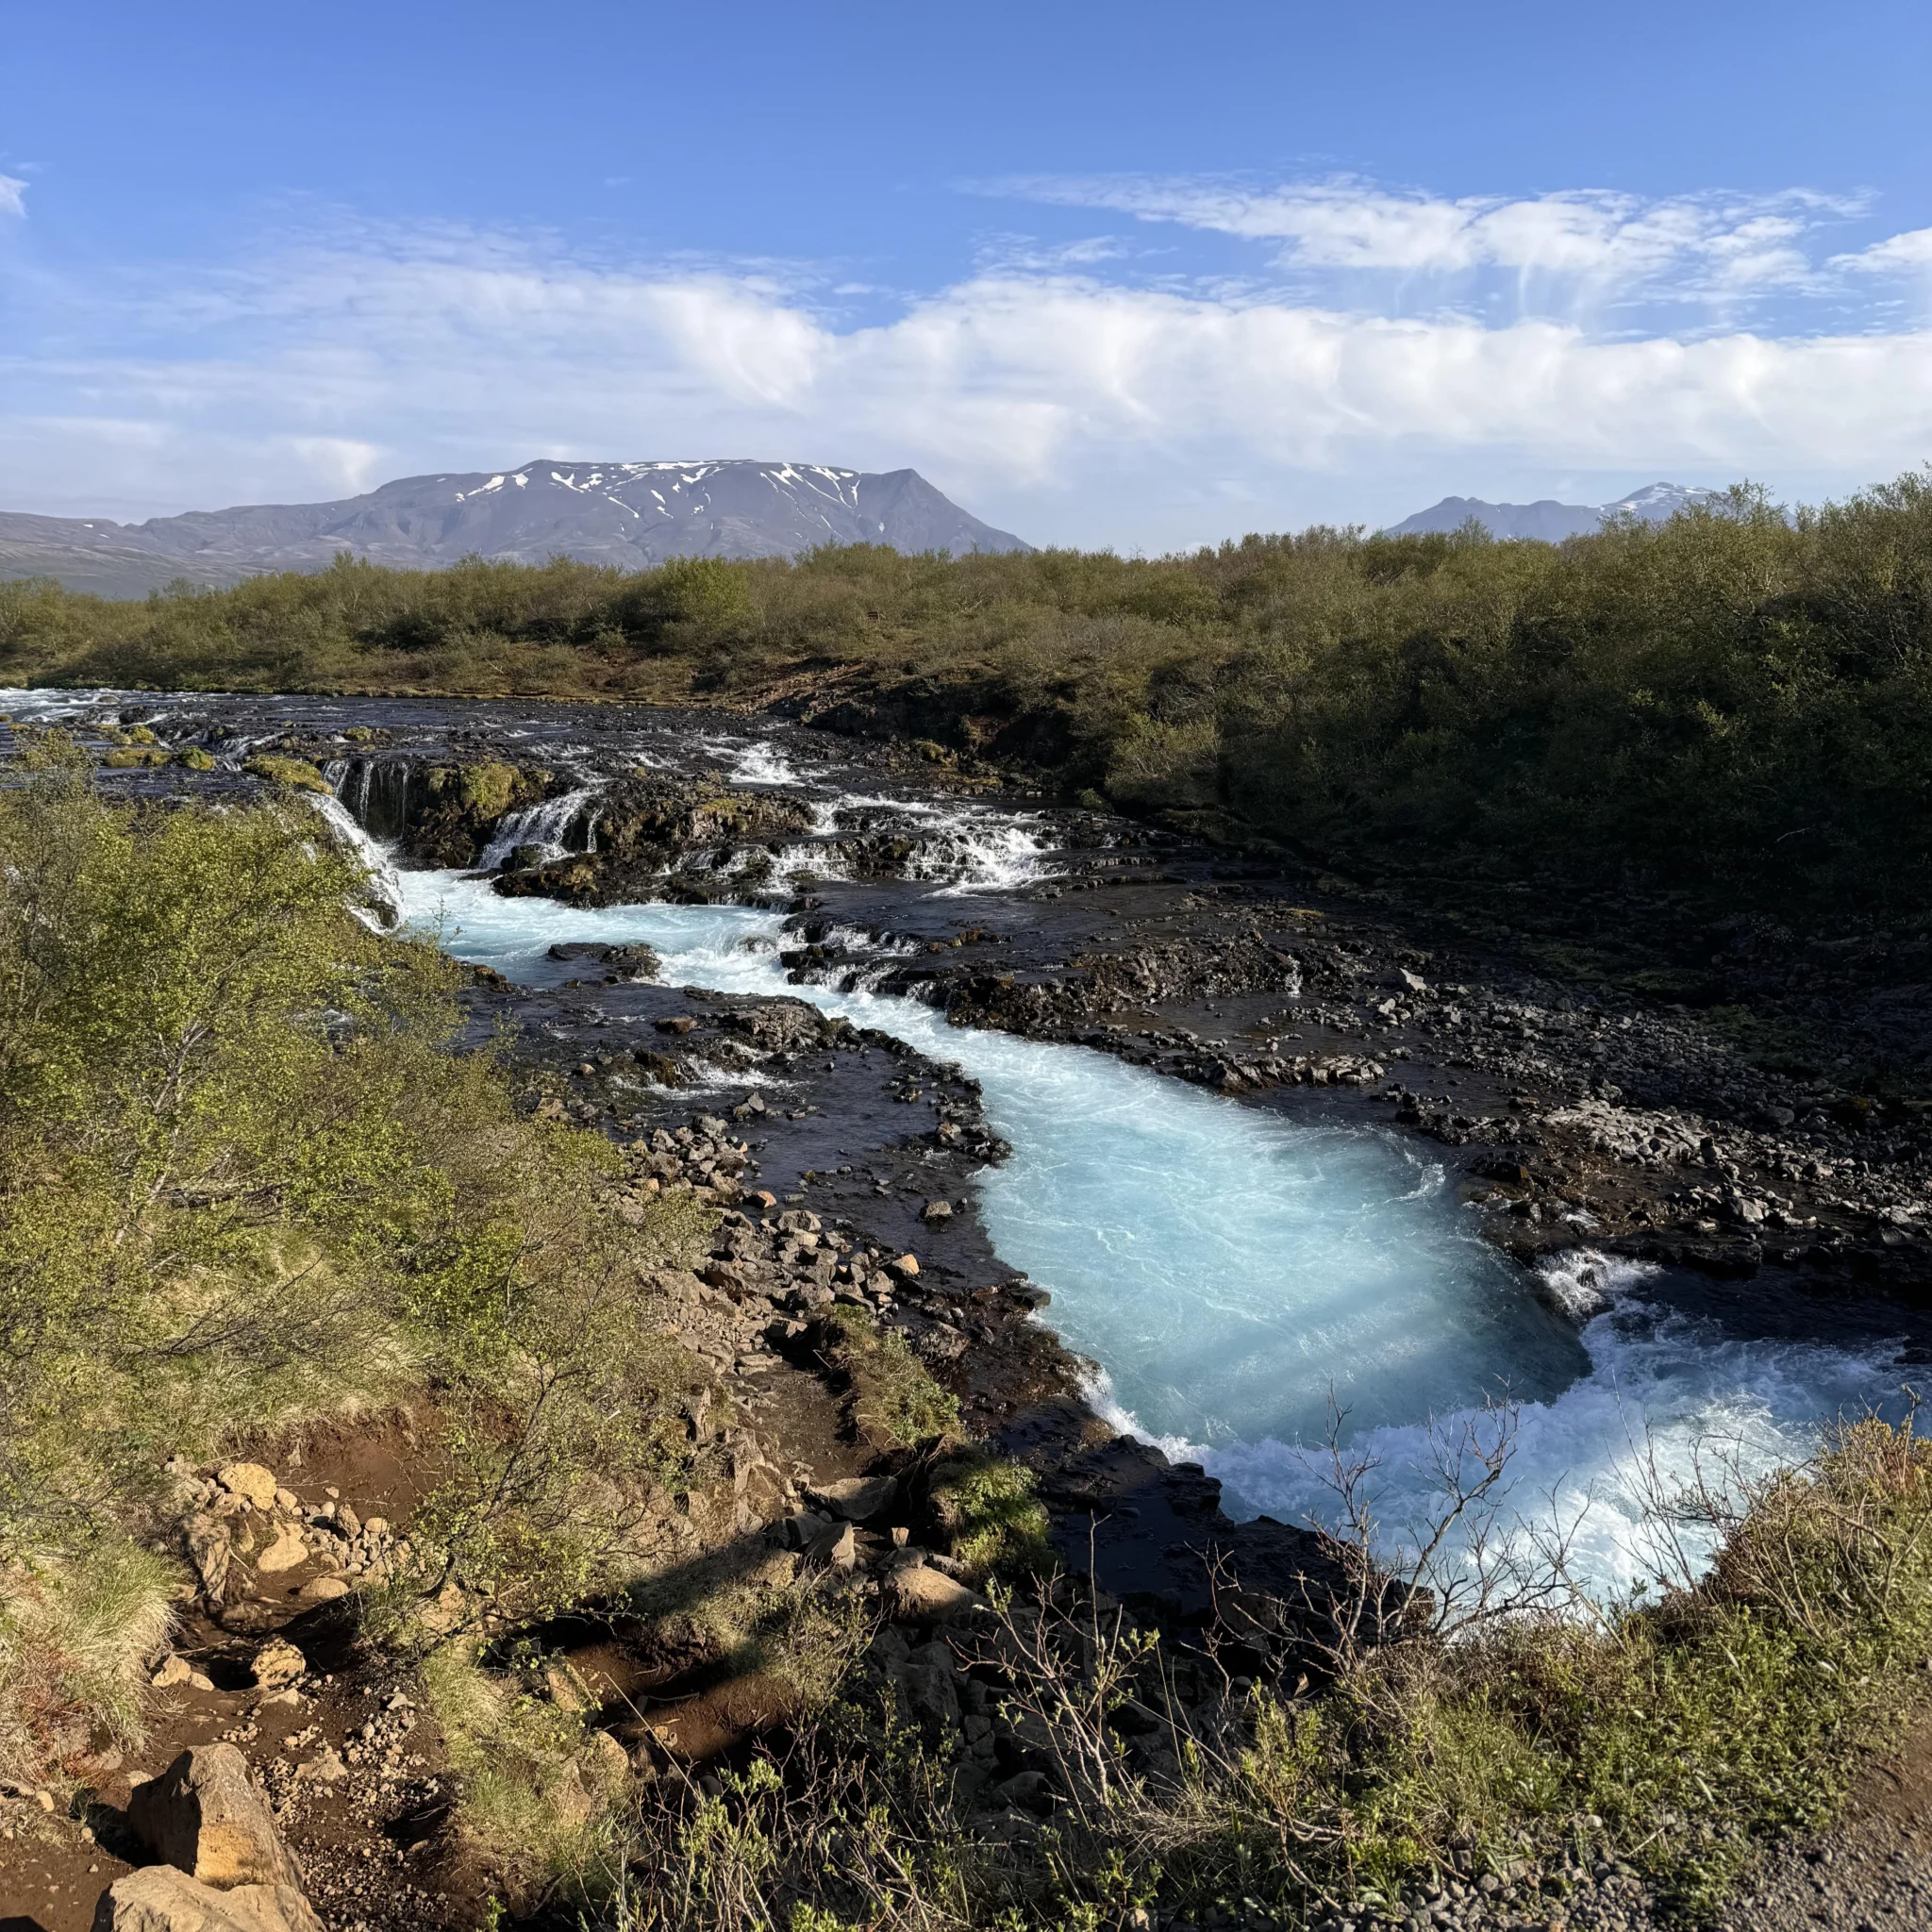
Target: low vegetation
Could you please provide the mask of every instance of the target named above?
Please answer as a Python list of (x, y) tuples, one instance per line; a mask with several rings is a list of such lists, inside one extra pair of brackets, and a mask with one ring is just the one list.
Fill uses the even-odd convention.
[[(1600, 1860), (1627, 1860), (1691, 1922), (1707, 1916), (1761, 1844), (1828, 1819), (1855, 1772), (1923, 1709), (1932, 1649), (1932, 1448), (1907, 1424), (1852, 1424), (1818, 1460), (1725, 1502), (1661, 1498), (1721, 1548), (1708, 1576), (1594, 1615), (1389, 1616), (1387, 1580), (1352, 1547), (1334, 1551), (1364, 1614), (1316, 1619), (1303, 1672), (1272, 1683), (1226, 1654), (1165, 1641), (1052, 1573), (1045, 1515), (1024, 1470), (957, 1441), (958, 1410), (893, 1334), (841, 1307), (812, 1338), (843, 1388), (854, 1431), (916, 1475), (958, 1571), (993, 1595), (994, 1610), (954, 1629), (983, 1703), (1036, 1774), (995, 1832), (969, 1799), (952, 1678), (832, 1583), (794, 1580), (792, 1557), (755, 1539), (666, 1567), (642, 1554), (652, 1511), (708, 1482), (731, 1490), (687, 1424), (711, 1374), (656, 1317), (646, 1276), (690, 1257), (706, 1233), (689, 1206), (618, 1195), (623, 1166), (601, 1138), (524, 1115), (492, 1057), (458, 1051), (458, 970), (426, 945), (375, 936), (345, 910), (360, 882), (298, 796), (251, 809), (138, 808), (103, 801), (70, 745), (44, 736), (0, 791), (0, 1776), (16, 1785), (84, 1778), (108, 1744), (141, 1740), (148, 1675), (189, 1574), (174, 1469), (343, 1417), (407, 1406), (422, 1422), (435, 1481), (409, 1523), (410, 1559), (365, 1601), (364, 1638), (417, 1667), (459, 1791), (458, 1830), (501, 1898), (619, 1932), (954, 1932), (1130, 1925), (1144, 1907), (1206, 1922), (1215, 1907), (1291, 1925), (1336, 1908), (1407, 1910), (1439, 1874), (1557, 1892)], [(763, 1679), (783, 1720), (705, 1773), (643, 1774), (545, 1675), (547, 1624), (586, 1610), (637, 1628), (679, 1623), (720, 1669)]]
[(908, 1447), (956, 1432), (959, 1420), (958, 1402), (934, 1381), (898, 1329), (883, 1328), (862, 1308), (842, 1307), (823, 1322), (820, 1348), (824, 1360), (845, 1380), (850, 1419), (860, 1439), (879, 1448)]
[(183, 1569), (175, 1469), (319, 1422), (407, 1403), (427, 1411), (440, 1479), (417, 1513), (417, 1567), (389, 1606), (406, 1633), (409, 1606), (457, 1592), (535, 1616), (620, 1578), (650, 1497), (683, 1485), (691, 1453), (678, 1408), (705, 1374), (639, 1313), (638, 1271), (678, 1253), (689, 1233), (675, 1204), (622, 1221), (601, 1210), (615, 1158), (599, 1136), (521, 1117), (491, 1058), (455, 1052), (457, 969), (428, 945), (375, 937), (344, 909), (360, 872), (321, 839), (303, 807), (143, 812), (102, 802), (71, 748), (52, 738), (29, 748), (23, 781), (0, 791), (0, 1775), (25, 1779), (141, 1734), (144, 1661), (164, 1645)]
[[(1541, 1893), (1546, 1910), (1605, 1861), (1641, 1873), (1688, 1925), (1705, 1923), (1768, 1840), (1829, 1820), (1854, 1774), (1926, 1708), (1924, 1677), (1932, 1655), (1932, 1446), (1906, 1427), (1867, 1421), (1846, 1428), (1815, 1467), (1761, 1484), (1738, 1508), (1685, 1498), (1705, 1529), (1714, 1507), (1727, 1530), (1716, 1570), (1699, 1585), (1597, 1620), (1524, 1616), (1476, 1632), (1413, 1629), (1371, 1646), (1337, 1645), (1292, 1696), (1246, 1687), (1208, 1658), (1168, 1648), (1063, 1582), (1002, 1599), (993, 1622), (957, 1641), (1048, 1779), (1052, 1818), (1019, 1839), (990, 1841), (969, 1828), (941, 1737), (908, 1718), (876, 1679), (855, 1674), (845, 1694), (704, 1793), (678, 1792), (642, 1807), (635, 1827), (645, 1869), (669, 1882), (617, 1886), (600, 1922), (619, 1932), (839, 1932), (860, 1925), (952, 1932), (976, 1926), (1124, 1925), (1149, 1905), (1179, 1918), (1304, 1924), (1338, 1913), (1405, 1918), (1441, 1878), (1487, 1879)], [(1130, 1745), (1153, 1734), (1158, 1770)]]
[(786, 562), (683, 559), (637, 576), (561, 560), (541, 567), (475, 562), (440, 574), (395, 573), (344, 560), (327, 572), (110, 604), (33, 581), (0, 585), (0, 679), (200, 689), (413, 691), (748, 702), (789, 696), (840, 723), (889, 727), (945, 757), (980, 751), (1035, 767), (1064, 787), (1201, 831), (1471, 877), (1556, 874), (1609, 884), (1642, 879), (1754, 904), (1912, 907), (1924, 896), (1932, 837), (1932, 479), (1912, 475), (1790, 517), (1749, 489), (1657, 527), (1632, 523), (1560, 544), (1491, 541), (1480, 533), (1397, 538), (1320, 528), (1151, 560), (1062, 551), (947, 559), (854, 546)]

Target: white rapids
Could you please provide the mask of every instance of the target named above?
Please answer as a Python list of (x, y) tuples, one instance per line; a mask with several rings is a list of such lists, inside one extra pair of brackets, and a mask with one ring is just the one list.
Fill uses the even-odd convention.
[[(951, 1026), (934, 1010), (904, 998), (790, 984), (776, 959), (780, 916), (744, 908), (647, 905), (591, 909), (493, 894), (487, 882), (450, 872), (394, 874), (409, 924), (458, 956), (528, 981), (555, 941), (645, 941), (660, 955), (664, 982), (800, 997), (961, 1066), (982, 1083), (988, 1122), (1014, 1149), (1010, 1159), (978, 1175), (982, 1216), (999, 1255), (1051, 1291), (1054, 1327), (1095, 1365), (1094, 1397), (1118, 1421), (1223, 1478), (1230, 1513), (1330, 1521), (1329, 1436), (1377, 1464), (1370, 1482), (1384, 1537), (1400, 1549), (1441, 1502), (1432, 1443), (1496, 1428), (1496, 1402), (1513, 1405), (1517, 1431), (1506, 1512), (1534, 1530), (1564, 1529), (1576, 1576), (1599, 1595), (1620, 1595), (1680, 1554), (1660, 1546), (1644, 1504), (1701, 1473), (1757, 1473), (1807, 1455), (1824, 1421), (1893, 1397), (1899, 1379), (1896, 1349), (1725, 1339), (1705, 1323), (1628, 1298), (1637, 1272), (1627, 1264), (1593, 1266), (1600, 1311), (1577, 1328), (1550, 1307), (1590, 1305), (1574, 1283), (1534, 1284), (1479, 1240), (1438, 1163), (1394, 1136), (1302, 1124), (1081, 1049)], [(1682, 1554), (1694, 1565), (1709, 1553), (1692, 1539)]]

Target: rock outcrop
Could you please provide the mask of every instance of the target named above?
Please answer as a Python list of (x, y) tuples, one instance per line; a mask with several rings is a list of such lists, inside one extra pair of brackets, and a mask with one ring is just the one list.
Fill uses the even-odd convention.
[(291, 1885), (245, 1885), (225, 1890), (204, 1884), (169, 1865), (143, 1868), (121, 1878), (103, 1894), (96, 1907), (92, 1932), (325, 1932), (321, 1922), (300, 1891)]
[(282, 1841), (268, 1803), (251, 1778), (245, 1758), (232, 1744), (219, 1743), (186, 1750), (157, 1777), (135, 1787), (127, 1807), (130, 1826), (161, 1861), (213, 1888), (298, 1886), (301, 1878), (293, 1858)]

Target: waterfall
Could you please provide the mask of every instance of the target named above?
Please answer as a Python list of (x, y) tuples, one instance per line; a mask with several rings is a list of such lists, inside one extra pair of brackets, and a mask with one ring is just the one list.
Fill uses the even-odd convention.
[(359, 823), (375, 838), (400, 838), (408, 828), (408, 803), (410, 781), (410, 764), (407, 758), (361, 759), (355, 764), (344, 801)]
[(375, 841), (337, 797), (311, 794), (309, 800), (338, 842), (349, 848), (367, 869), (368, 907), (352, 908), (373, 930), (391, 932), (402, 923), (406, 908), (402, 883), (386, 851)]
[(408, 758), (372, 759), (336, 759), (323, 766), (323, 774), (350, 815), (371, 835), (379, 839), (398, 839), (408, 830), (408, 803), (411, 768)]
[[(535, 846), (541, 850), (546, 861), (568, 855), (567, 836), (602, 788), (591, 784), (504, 815), (477, 862), (480, 870), (497, 870), (508, 864), (519, 846)], [(584, 851), (595, 853), (595, 815), (589, 813)]]

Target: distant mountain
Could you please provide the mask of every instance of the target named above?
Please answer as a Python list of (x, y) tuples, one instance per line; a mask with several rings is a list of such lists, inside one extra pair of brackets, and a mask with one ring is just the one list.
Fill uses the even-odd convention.
[(1723, 492), (1658, 481), (1615, 502), (1596, 508), (1569, 505), (1548, 498), (1525, 505), (1490, 503), (1479, 499), (1452, 496), (1389, 527), (1386, 534), (1404, 535), (1452, 532), (1473, 517), (1497, 539), (1532, 539), (1555, 542), (1574, 535), (1588, 534), (1619, 516), (1633, 515), (1645, 522), (1664, 522), (1685, 507), (1715, 499)]
[(245, 507), (153, 519), (139, 525), (0, 512), (0, 577), (48, 575), (75, 589), (109, 596), (140, 595), (176, 577), (215, 586), (271, 571), (315, 572), (342, 551), (399, 569), (441, 569), (468, 555), (535, 563), (560, 555), (636, 572), (681, 556), (758, 557), (792, 555), (823, 543), (876, 542), (908, 553), (1025, 551), (1023, 540), (974, 519), (910, 469), (880, 474), (751, 460), (589, 463), (539, 460), (505, 473), (449, 474), (404, 478), (358, 497), (322, 504)]

